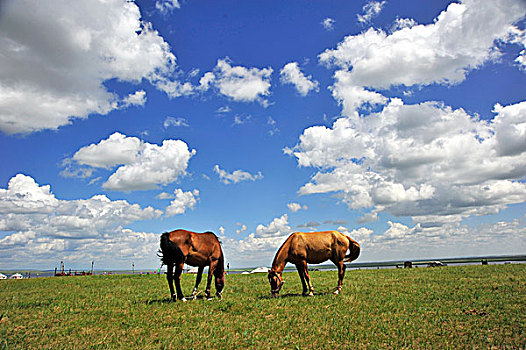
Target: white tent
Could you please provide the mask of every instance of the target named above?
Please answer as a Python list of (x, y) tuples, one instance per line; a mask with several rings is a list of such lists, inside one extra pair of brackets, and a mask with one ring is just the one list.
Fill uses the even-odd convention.
[(188, 269), (186, 272), (186, 273), (197, 274), (198, 272), (198, 267), (188, 266), (187, 265)]
[(271, 270), (269, 268), (265, 267), (259, 267), (255, 269), (250, 272), (251, 274), (258, 273), (267, 273)]
[(0, 280), (5, 279), (7, 279), (7, 276), (1, 273), (0, 274)]
[(11, 279), (23, 279), (23, 277), (20, 273), (16, 273), (12, 275), (8, 278)]

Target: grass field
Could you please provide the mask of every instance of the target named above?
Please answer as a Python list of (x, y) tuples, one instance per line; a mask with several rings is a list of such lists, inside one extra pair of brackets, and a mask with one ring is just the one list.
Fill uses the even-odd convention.
[[(239, 348), (264, 349), (268, 348), (289, 349), (404, 349), (459, 349), (524, 349), (526, 345), (526, 264), (407, 269), (359, 270), (347, 271), (343, 294), (336, 296), (330, 293), (336, 285), (336, 272), (311, 272), (316, 293), (314, 297), (300, 297), (301, 285), (297, 273), (285, 273), (286, 282), (278, 299), (269, 299), (269, 287), (266, 275), (228, 275), (223, 301), (199, 300), (173, 303), (168, 300), (168, 288), (164, 276), (146, 275), (86, 276), (0, 281), (0, 349), (100, 349), (113, 348), (146, 349), (232, 349)], [(194, 283), (194, 275), (183, 275), (183, 290), (189, 295)]]

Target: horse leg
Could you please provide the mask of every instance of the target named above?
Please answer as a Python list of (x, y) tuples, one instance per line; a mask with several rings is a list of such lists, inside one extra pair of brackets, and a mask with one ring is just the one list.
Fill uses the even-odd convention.
[(205, 291), (205, 295), (207, 299), (211, 300), (210, 292), (211, 288), (211, 283), (213, 275), (213, 273), (217, 264), (217, 261), (213, 262), (211, 262), (209, 266), (209, 270), (207, 278), (207, 286)]
[(314, 289), (311, 283), (310, 276), (309, 277), (307, 262), (305, 261), (303, 261), (303, 269), (305, 278), (309, 289), (309, 294), (308, 292), (307, 296), (313, 296), (314, 294)]
[(167, 279), (170, 291), (170, 296), (173, 301), (176, 301), (176, 296), (174, 291), (173, 280), (173, 273), (174, 265), (172, 264), (168, 264), (167, 267)]
[(342, 260), (335, 263), (338, 269), (338, 284), (337, 289), (332, 293), (337, 294), (338, 294), (341, 292), (343, 283), (344, 276), (345, 274), (346, 266)]
[(180, 284), (182, 271), (184, 267), (184, 262), (180, 262), (182, 263), (177, 264), (175, 272), (175, 282), (177, 294), (177, 298), (182, 301), (184, 302), (188, 301), (184, 298), (184, 296), (182, 292), (181, 286)]
[(196, 297), (198, 293), (198, 287), (200, 283), (202, 278), (202, 274), (204, 269), (204, 266), (198, 268), (198, 272), (197, 273), (195, 286), (193, 291), (192, 294), (193, 299), (196, 299)]
[(304, 268), (302, 264), (296, 264), (297, 269), (300, 277), (303, 288), (303, 292), (302, 293), (304, 296), (308, 294), (308, 290), (307, 285), (305, 281), (304, 272)]

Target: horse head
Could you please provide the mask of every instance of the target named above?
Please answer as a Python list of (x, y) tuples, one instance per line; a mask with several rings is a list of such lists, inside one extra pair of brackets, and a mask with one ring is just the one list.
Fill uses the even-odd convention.
[(280, 274), (273, 270), (269, 270), (268, 277), (271, 288), (271, 293), (272, 297), (277, 297), (284, 283), (285, 282)]
[(215, 282), (216, 294), (220, 297), (224, 288), (225, 282), (225, 271), (217, 271), (217, 269), (214, 273), (215, 277)]

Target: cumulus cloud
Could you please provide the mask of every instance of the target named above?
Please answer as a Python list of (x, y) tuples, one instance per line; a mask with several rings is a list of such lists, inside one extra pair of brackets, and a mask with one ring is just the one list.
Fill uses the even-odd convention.
[(122, 108), (126, 108), (130, 106), (143, 106), (146, 102), (146, 92), (143, 90), (139, 90), (134, 93), (129, 95), (123, 99), (123, 103)]
[(238, 229), (236, 229), (236, 235), (238, 235), (246, 231), (248, 228), (245, 224), (239, 223), (236, 224), (236, 225), (241, 227)]
[(306, 223), (297, 225), (296, 227), (301, 228), (307, 228), (313, 230), (318, 227), (322, 224), (316, 221), (311, 221)]
[(232, 124), (234, 126), (243, 125), (248, 123), (252, 118), (253, 117), (249, 114), (247, 114), (241, 115), (237, 114), (234, 116), (234, 120)]
[(144, 104), (145, 100), (144, 90), (123, 97), (105, 87), (104, 82), (112, 79), (135, 84), (145, 80), (173, 97), (192, 92), (192, 87), (175, 81), (171, 77), (176, 67), (176, 59), (169, 46), (149, 22), (142, 21), (139, 7), (133, 2), (121, 0), (101, 1), (77, 1), (73, 8), (68, 1), (54, 0), (45, 3), (37, 1), (8, 1), (2, 7), (0, 26), (0, 64), (3, 68), (0, 78), (0, 130), (9, 133), (28, 133), (46, 129), (54, 129), (70, 123), (73, 118), (86, 118), (92, 113), (106, 114), (115, 109)]
[[(516, 219), (511, 222), (501, 221), (494, 223), (485, 223), (474, 226), (462, 225), (458, 223), (451, 223), (439, 226), (423, 227), (418, 224), (412, 227), (402, 223), (389, 221), (387, 231), (376, 233), (366, 228), (362, 228), (349, 232), (345, 227), (339, 227), (340, 231), (349, 235), (358, 241), (362, 248), (362, 259), (370, 260), (374, 250), (373, 260), (400, 260), (400, 255), (407, 259), (435, 258), (508, 254), (520, 254), (524, 249), (524, 236), (526, 232), (526, 227), (520, 220)], [(448, 253), (437, 255), (437, 250)]]
[(237, 239), (226, 237), (222, 237), (223, 247), (225, 254), (233, 264), (241, 266), (261, 265), (266, 263), (270, 264), (274, 253), (281, 245), (285, 240), (293, 231), (288, 222), (288, 215), (286, 213), (280, 217), (274, 218), (268, 225), (258, 224), (256, 231), (241, 239)]
[(196, 190), (185, 192), (181, 189), (176, 189), (174, 192), (174, 198), (171, 202), (169, 206), (165, 209), (166, 216), (172, 216), (185, 213), (187, 209), (193, 209), (197, 202), (199, 196), (199, 192), (200, 191)]
[(391, 28), (391, 30), (392, 32), (406, 28), (410, 28), (416, 25), (417, 25), (417, 23), (414, 19), (410, 18), (397, 18), (393, 24)]
[(377, 29), (371, 28), (361, 34), (348, 36), (334, 49), (329, 49), (319, 55), (320, 62), (330, 67), (336, 65), (335, 83), (332, 87), (333, 95), (343, 105), (343, 115), (356, 115), (356, 109), (364, 104), (384, 104), (388, 101), (379, 93), (370, 89), (387, 89), (393, 86), (401, 85), (458, 84), (464, 80), (468, 72), (479, 67), (486, 62), (500, 56), (495, 42), (510, 41), (510, 33), (514, 30), (512, 24), (521, 19), (526, 12), (526, 3), (519, 0), (503, 0), (496, 4), (474, 0), (468, 0), (461, 3), (452, 3), (431, 24), (406, 26), (389, 34)]
[(185, 175), (189, 160), (197, 151), (189, 149), (186, 143), (180, 140), (164, 140), (162, 145), (151, 144), (134, 137), (130, 137), (116, 132), (98, 143), (86, 146), (78, 150), (74, 155), (72, 159), (79, 164), (97, 168), (112, 169), (118, 166), (115, 172), (108, 178), (103, 187), (110, 190), (127, 191), (151, 189), (174, 182), (179, 177)]
[(157, 0), (155, 4), (156, 9), (160, 11), (161, 13), (166, 14), (173, 11), (173, 10), (181, 8), (178, 0)]
[(207, 72), (200, 80), (199, 90), (205, 91), (214, 86), (221, 94), (239, 102), (252, 102), (257, 101), (264, 106), (268, 106), (268, 101), (263, 97), (270, 95), (270, 86), (271, 88), (270, 78), (273, 71), (271, 67), (259, 69), (254, 67), (248, 68), (241, 66), (232, 66), (229, 58), (219, 59), (216, 66), (212, 72)]
[(526, 102), (505, 106), (497, 105), (494, 110), (496, 114), (492, 121), (480, 120), (461, 109), (453, 109), (436, 102), (427, 102), (415, 105), (405, 105), (401, 100), (393, 99), (382, 111), (358, 118), (345, 117), (336, 120), (331, 128), (316, 126), (305, 130), (298, 145), (284, 151), (297, 158), (299, 166), (320, 168), (311, 181), (300, 188), (301, 195), (336, 192), (351, 209), (369, 208), (373, 210), (362, 218), (364, 222), (376, 218), (379, 212), (386, 211), (398, 216), (411, 216), (415, 222), (430, 225), (440, 225), (450, 222), (457, 222), (468, 216), (496, 213), (511, 204), (526, 202), (526, 185), (519, 180), (526, 178), (526, 129)]
[(512, 27), (510, 31), (509, 42), (520, 45), (523, 49), (514, 61), (518, 64), (520, 69), (526, 70), (526, 30), (516, 27)]
[(288, 216), (289, 215), (285, 214), (280, 217), (275, 219), (267, 226), (259, 224), (256, 229), (256, 235), (259, 237), (271, 237), (282, 236), (290, 234), (291, 229), (288, 223)]
[(230, 173), (220, 168), (219, 165), (215, 165), (214, 170), (219, 176), (221, 182), (225, 184), (238, 183), (242, 181), (255, 181), (263, 178), (261, 171), (256, 174), (251, 174), (248, 172), (241, 170), (235, 170), (234, 172)]
[[(97, 256), (103, 259), (110, 260), (109, 256), (104, 257), (105, 252), (113, 251), (118, 260), (118, 250), (134, 248), (130, 256), (147, 259), (151, 251), (143, 251), (141, 243), (146, 241), (150, 244), (158, 243), (158, 235), (143, 233), (137, 233), (122, 227), (137, 221), (158, 218), (162, 212), (151, 207), (143, 208), (136, 204), (131, 204), (124, 200), (113, 201), (104, 195), (97, 195), (88, 199), (62, 200), (55, 197), (49, 185), (40, 185), (30, 176), (19, 174), (11, 178), (6, 189), (0, 188), (0, 232), (4, 234), (0, 241), (0, 250), (10, 254), (0, 254), (3, 258), (9, 255), (9, 259), (0, 258), (0, 263), (25, 263), (29, 258), (33, 262), (43, 261), (49, 264), (49, 259), (55, 259), (57, 255), (83, 257), (87, 259)], [(101, 252), (96, 247), (105, 247)], [(149, 244), (148, 249), (153, 247)]]
[(368, 3), (364, 5), (362, 9), (363, 13), (364, 14), (358, 14), (357, 16), (358, 22), (363, 23), (361, 24), (366, 24), (371, 22), (372, 18), (376, 17), (382, 10), (386, 3), (386, 1), (369, 1)]
[(332, 31), (334, 28), (335, 20), (329, 17), (326, 17), (321, 23), (325, 30)]
[(312, 80), (312, 76), (306, 76), (301, 71), (297, 62), (290, 62), (284, 66), (280, 72), (280, 79), (283, 84), (290, 84), (294, 85), (297, 90), (302, 96), (306, 96), (310, 91), (319, 91), (319, 84), (317, 80)]
[(189, 127), (188, 121), (184, 118), (180, 117), (176, 118), (172, 117), (167, 117), (164, 122), (163, 124), (164, 128), (167, 128), (171, 126), (178, 127)]
[(294, 202), (290, 202), (292, 203), (288, 203), (287, 206), (289, 209), (290, 210), (295, 213), (303, 209), (303, 210), (307, 210), (309, 208), (305, 205), (302, 206), (301, 204)]

